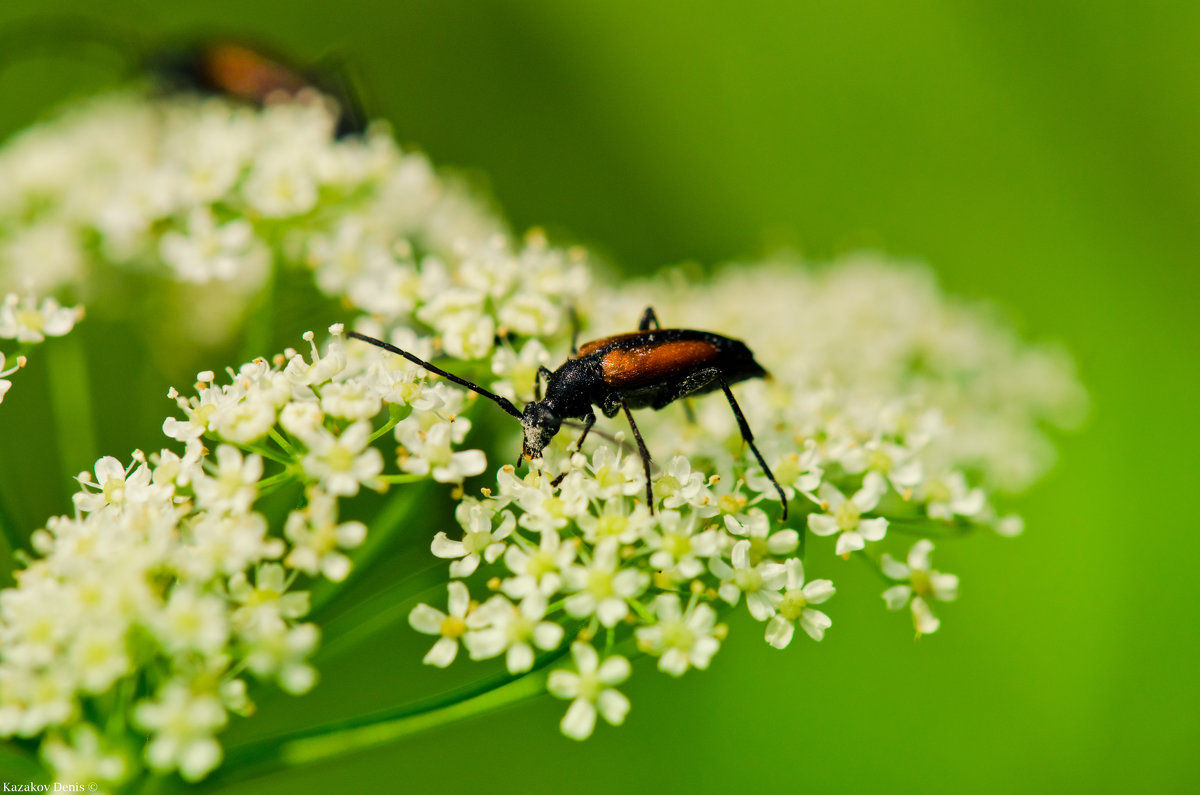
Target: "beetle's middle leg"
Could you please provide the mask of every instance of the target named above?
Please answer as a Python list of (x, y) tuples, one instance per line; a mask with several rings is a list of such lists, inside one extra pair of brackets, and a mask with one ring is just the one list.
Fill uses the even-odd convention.
[(627, 404), (618, 393), (617, 398), (628, 420), (636, 440), (643, 463), (644, 474), (646, 479), (646, 491), (647, 503), (652, 516), (654, 513), (654, 504), (651, 477), (651, 458), (648, 450)]

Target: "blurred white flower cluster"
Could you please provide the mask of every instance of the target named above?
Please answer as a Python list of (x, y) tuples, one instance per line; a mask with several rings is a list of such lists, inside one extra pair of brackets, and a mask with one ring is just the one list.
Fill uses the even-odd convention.
[[(0, 284), (43, 293), (75, 289), (85, 301), (105, 283), (112, 268), (160, 274), (183, 283), (214, 284), (223, 290), (199, 301), (182, 301), (174, 321), (203, 336), (230, 332), (275, 268), (311, 268), (318, 288), (386, 321), (417, 321), (435, 330), (449, 354), (474, 359), (490, 353), (495, 335), (541, 336), (566, 332), (566, 306), (585, 289), (587, 277), (578, 256), (553, 249), (535, 235), (525, 246), (510, 240), (500, 216), (457, 183), (439, 176), (422, 154), (401, 151), (383, 124), (360, 136), (334, 138), (335, 114), (321, 103), (280, 103), (258, 110), (219, 99), (177, 96), (149, 100), (134, 93), (94, 98), (22, 133), (0, 149)], [(213, 324), (214, 311), (229, 322)]]
[(21, 296), (15, 293), (10, 293), (4, 296), (0, 309), (0, 341), (11, 340), (18, 352), (13, 365), (6, 369), (7, 356), (14, 352), (0, 350), (0, 403), (11, 387), (11, 382), (6, 378), (26, 365), (27, 361), (25, 354), (32, 346), (43, 341), (48, 337), (58, 337), (69, 333), (83, 316), (83, 307), (63, 307), (52, 297), (46, 297), (39, 302), (32, 294)]

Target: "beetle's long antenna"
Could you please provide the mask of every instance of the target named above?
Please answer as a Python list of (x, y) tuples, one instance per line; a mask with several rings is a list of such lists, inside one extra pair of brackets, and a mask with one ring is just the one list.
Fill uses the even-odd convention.
[(346, 336), (360, 340), (401, 356), (431, 372), (473, 391), (493, 401), (502, 409), (518, 419), (522, 419), (522, 412), (516, 408), (512, 402), (460, 377), (453, 375), (418, 357), (386, 342), (350, 330)]

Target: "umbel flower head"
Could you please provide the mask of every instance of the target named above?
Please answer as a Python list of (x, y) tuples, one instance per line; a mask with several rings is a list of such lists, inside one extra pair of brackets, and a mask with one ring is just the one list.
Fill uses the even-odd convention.
[[(103, 456), (80, 477), (72, 514), (52, 518), (30, 538), (34, 556), (0, 597), (0, 733), (38, 743), (45, 766), (63, 781), (83, 770), (106, 786), (121, 787), (149, 775), (203, 779), (223, 762), (220, 733), (270, 686), (301, 694), (319, 682), (312, 660), (322, 633), (310, 614), (316, 591), (348, 580), (376, 548), (373, 535), (406, 527), (345, 512), (386, 491), (390, 505), (437, 515), (413, 483), (447, 484), (433, 499), (457, 504), (430, 542), (430, 559), (446, 566), (445, 601), (413, 607), (407, 623), (432, 641), (423, 662), (441, 668), (502, 659), (506, 674), (569, 701), (560, 729), (583, 740), (599, 723), (622, 724), (631, 703), (618, 689), (641, 654), (671, 677), (707, 668), (729, 635), (728, 616), (745, 609), (774, 649), (826, 637), (838, 614), (835, 584), (845, 566), (867, 564), (887, 580), (886, 606), (910, 609), (919, 634), (938, 628), (928, 603), (957, 595), (957, 579), (929, 568), (929, 542), (919, 541), (899, 564), (899, 535), (1011, 534), (1020, 521), (1000, 511), (1004, 494), (1025, 488), (1050, 462), (1046, 428), (1071, 423), (1084, 399), (1062, 352), (1024, 343), (993, 316), (944, 296), (927, 271), (863, 255), (818, 270), (798, 261), (743, 264), (704, 280), (679, 276), (592, 286), (584, 253), (554, 247), (539, 233), (515, 240), (489, 207), (440, 177), (422, 156), (401, 151), (379, 125), (360, 137), (334, 139), (332, 117), (318, 105), (277, 105), (254, 111), (215, 100), (119, 96), (96, 99), (26, 132), (0, 150), (0, 275), (49, 293), (108, 269), (147, 270), (185, 285), (222, 284), (222, 301), (193, 302), (210, 326), (215, 305), (246, 308), (272, 273), (287, 269), (345, 308), (345, 324), (295, 337), (304, 347), (198, 374), (192, 387), (168, 392), (177, 409), (161, 426), (171, 445), (151, 455)], [(507, 413), (402, 358), (344, 338), (345, 327), (382, 339), (520, 403), (537, 395), (538, 370), (566, 359), (576, 324), (596, 336), (628, 330), (647, 305), (670, 326), (706, 328), (746, 341), (773, 376), (736, 385), (737, 399), (792, 509), (784, 523), (776, 488), (746, 449), (730, 405), (717, 395), (638, 414), (639, 428), (655, 458), (648, 495), (642, 461), (621, 426), (601, 422), (581, 450), (569, 424), (528, 466), (499, 465), (484, 450), (514, 451), (519, 430)], [(59, 304), (19, 303), (42, 315), (45, 335), (67, 325)], [(239, 311), (224, 312), (226, 334), (237, 328)], [(291, 502), (282, 510), (267, 507), (285, 489)]]

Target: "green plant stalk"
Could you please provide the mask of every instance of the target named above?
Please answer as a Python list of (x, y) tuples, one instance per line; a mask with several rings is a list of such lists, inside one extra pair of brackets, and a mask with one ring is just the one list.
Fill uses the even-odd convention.
[(567, 653), (565, 647), (542, 659), (534, 670), (514, 676), (507, 674), (498, 681), (493, 678), (472, 689), (425, 704), (414, 705), (374, 716), (368, 716), (305, 731), (248, 746), (231, 752), (220, 772), (206, 783), (214, 785), (223, 785), (256, 778), (278, 770), (310, 764), (377, 747), (428, 730), (513, 705), (544, 692), (549, 666)]
[(70, 334), (44, 346), (50, 400), (55, 426), (55, 435), (64, 483), (73, 483), (81, 467), (91, 467), (98, 458), (98, 446), (85, 356), (79, 336)]
[(352, 582), (360, 577), (376, 562), (388, 543), (405, 524), (407, 519), (426, 502), (427, 492), (433, 481), (426, 479), (407, 488), (400, 488), (384, 506), (371, 525), (366, 539), (353, 556), (353, 567), (346, 579), (338, 583), (322, 580), (316, 583), (312, 589), (310, 616), (318, 616), (329, 603)]

